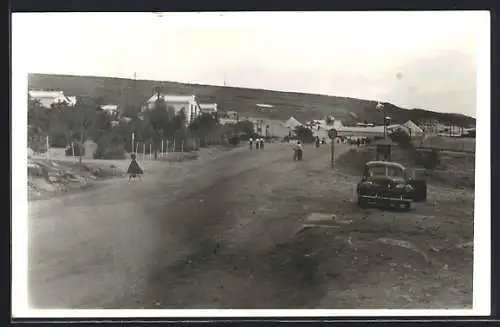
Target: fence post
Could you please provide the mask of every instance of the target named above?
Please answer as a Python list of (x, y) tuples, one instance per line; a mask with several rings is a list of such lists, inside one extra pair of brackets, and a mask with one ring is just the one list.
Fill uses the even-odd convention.
[(135, 152), (133, 153), (137, 155), (139, 146), (139, 143), (136, 143)]
[(149, 160), (152, 160), (152, 145), (150, 142), (149, 147)]
[(46, 154), (46, 158), (49, 159), (49, 147), (50, 149), (49, 141), (49, 137), (47, 134), (46, 139), (46, 149), (47, 147)]
[(143, 143), (143, 162), (145, 159), (145, 143)]
[(182, 139), (181, 142), (181, 153), (185, 152), (184, 151), (184, 139)]
[(76, 162), (74, 147), (74, 143), (72, 140), (71, 144), (72, 152), (73, 162)]

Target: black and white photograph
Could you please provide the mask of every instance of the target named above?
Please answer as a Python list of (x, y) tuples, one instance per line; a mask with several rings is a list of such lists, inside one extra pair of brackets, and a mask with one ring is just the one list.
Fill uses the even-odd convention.
[(12, 14), (12, 165), (13, 315), (21, 317), (166, 317), (295, 316), (490, 315), (490, 87), (489, 12), (458, 11), (264, 12), (16, 13)]

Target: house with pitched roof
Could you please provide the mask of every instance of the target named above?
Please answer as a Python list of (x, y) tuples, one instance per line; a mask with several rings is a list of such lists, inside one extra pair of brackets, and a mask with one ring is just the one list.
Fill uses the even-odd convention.
[(65, 96), (63, 91), (55, 91), (33, 90), (29, 90), (29, 96), (33, 99), (38, 100), (43, 107), (47, 108), (51, 108), (52, 104), (62, 103), (66, 103), (70, 106), (74, 106), (76, 103), (76, 97), (73, 96), (69, 97)]
[(200, 103), (199, 105), (201, 113), (215, 114), (217, 111), (217, 103)]

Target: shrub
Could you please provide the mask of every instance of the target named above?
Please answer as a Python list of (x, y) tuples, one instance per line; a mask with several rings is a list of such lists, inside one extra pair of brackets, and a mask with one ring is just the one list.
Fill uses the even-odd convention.
[(123, 145), (120, 145), (107, 148), (105, 148), (99, 147), (94, 155), (94, 159), (124, 159), (125, 157), (125, 150)]
[(48, 150), (46, 144), (46, 134), (37, 128), (35, 127), (29, 126), (28, 129), (28, 145), (34, 152), (39, 153), (43, 153), (47, 151)]
[(389, 137), (392, 141), (396, 143), (403, 149), (412, 149), (413, 147), (411, 140), (411, 138), (407, 133), (402, 130), (397, 130), (389, 135)]
[(240, 140), (239, 136), (234, 136), (230, 137), (228, 141), (230, 145), (234, 146), (238, 146)]
[(66, 137), (63, 131), (54, 131), (50, 133), (49, 137), (50, 145), (51, 147), (60, 148), (64, 148), (67, 146)]
[(433, 150), (429, 152), (425, 151), (414, 151), (414, 163), (419, 166), (432, 170), (436, 168), (440, 165), (440, 160), (438, 151), (435, 149), (431, 149)]

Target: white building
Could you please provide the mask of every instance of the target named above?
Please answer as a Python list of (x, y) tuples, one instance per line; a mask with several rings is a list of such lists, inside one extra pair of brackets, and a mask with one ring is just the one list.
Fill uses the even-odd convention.
[(103, 110), (107, 113), (110, 114), (114, 114), (118, 112), (118, 105), (110, 104), (106, 104), (108, 105), (102, 105), (101, 108)]
[(314, 136), (316, 136), (320, 138), (320, 139), (327, 138), (328, 138), (328, 131), (332, 129), (332, 128), (339, 129), (343, 128), (343, 126), (342, 121), (338, 120), (332, 120), (330, 125), (327, 123), (326, 119), (321, 119), (323, 120), (315, 120), (307, 124), (312, 127), (311, 128)]
[(67, 99), (67, 103), (71, 106), (75, 106), (77, 101), (76, 98), (76, 96), (67, 96), (66, 99)]
[(279, 120), (274, 119), (260, 118), (248, 117), (247, 120), (252, 122), (254, 129), (254, 133), (259, 134), (263, 136), (270, 137), (277, 137), (281, 138), (287, 136), (290, 130), (285, 124), (285, 123)]
[(199, 105), (201, 113), (204, 113), (213, 114), (217, 112), (217, 103), (200, 103)]
[[(201, 113), (200, 106), (195, 95), (176, 95), (160, 94), (160, 98), (164, 100), (166, 104), (168, 111), (174, 114), (178, 114), (180, 111), (184, 111), (186, 118), (186, 124), (189, 124), (191, 122)], [(154, 94), (147, 102), (145, 106), (141, 110), (150, 110), (155, 108), (155, 104), (158, 98), (158, 94)]]
[(34, 90), (30, 90), (29, 93), (30, 97), (39, 101), (43, 107), (47, 108), (51, 108), (52, 103), (53, 104), (66, 102), (68, 105), (73, 106), (76, 104), (76, 97), (69, 97), (65, 96), (63, 91), (52, 91)]
[(293, 116), (289, 118), (284, 124), (287, 128), (289, 128), (293, 129), (299, 126), (300, 126), (304, 125), (295, 118)]

